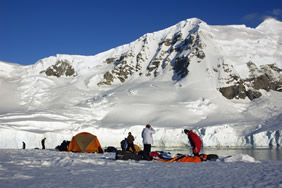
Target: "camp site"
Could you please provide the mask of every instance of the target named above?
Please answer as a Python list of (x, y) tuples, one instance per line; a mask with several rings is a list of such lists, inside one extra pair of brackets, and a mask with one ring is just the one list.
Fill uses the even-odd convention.
[(139, 152), (126, 151), (122, 152), (120, 147), (106, 146), (101, 145), (98, 137), (94, 134), (87, 132), (81, 132), (74, 135), (69, 142), (65, 140), (54, 149), (21, 149), (17, 150), (13, 149), (2, 149), (0, 153), (0, 173), (1, 177), (0, 182), (8, 187), (73, 187), (170, 187), (223, 187), (231, 187), (235, 185), (239, 187), (248, 187), (254, 185), (261, 187), (275, 187), (281, 183), (281, 162), (277, 161), (263, 161), (257, 160), (246, 154), (237, 154), (226, 156), (218, 156), (215, 154), (201, 154), (200, 157), (193, 157), (188, 147), (185, 154), (173, 153), (159, 150), (155, 152), (153, 146), (150, 159), (144, 159), (142, 152), (143, 147), (136, 145), (135, 149)]
[(0, 0), (0, 184), (0, 188), (163, 188), (282, 188), (282, 0), (240, 0), (232, 1), (144, 0), (140, 1), (124, 0), (101, 1), (89, 0)]

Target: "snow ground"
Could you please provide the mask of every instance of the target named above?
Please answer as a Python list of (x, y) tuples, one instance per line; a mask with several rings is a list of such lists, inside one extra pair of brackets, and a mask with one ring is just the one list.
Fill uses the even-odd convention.
[(96, 154), (60, 152), (52, 150), (12, 150), (2, 149), (0, 152), (0, 181), (1, 187), (9, 188), (20, 187), (93, 187), (282, 187), (282, 161), (257, 161), (249, 155), (239, 154), (232, 156), (223, 156), (218, 160), (199, 163), (166, 163), (154, 161), (124, 161), (114, 160), (114, 153)]

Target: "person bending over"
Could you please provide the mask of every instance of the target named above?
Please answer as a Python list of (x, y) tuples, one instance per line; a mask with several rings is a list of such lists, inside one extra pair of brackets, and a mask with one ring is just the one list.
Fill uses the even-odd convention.
[(200, 150), (201, 150), (202, 142), (199, 136), (196, 134), (191, 130), (184, 129), (184, 133), (187, 135), (189, 140), (192, 147), (192, 149), (194, 156), (199, 156)]

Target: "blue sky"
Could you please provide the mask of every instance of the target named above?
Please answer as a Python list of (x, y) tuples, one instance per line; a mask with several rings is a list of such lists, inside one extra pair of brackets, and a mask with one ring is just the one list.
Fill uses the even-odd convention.
[(192, 1), (186, 0), (105, 0), (101, 1), (89, 0), (0, 0), (0, 61), (4, 61), (26, 65), (33, 64), (40, 59), (58, 54), (87, 55), (93, 55), (133, 41), (145, 34), (164, 29), (188, 18), (197, 17), (204, 21), (210, 25), (221, 25), (244, 24), (250, 27), (255, 27), (267, 17), (272, 17), (282, 21), (282, 0), (196, 0)]

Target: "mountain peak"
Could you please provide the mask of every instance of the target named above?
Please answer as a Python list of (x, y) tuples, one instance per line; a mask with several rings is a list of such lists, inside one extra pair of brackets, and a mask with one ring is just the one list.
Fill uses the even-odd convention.
[[(71, 135), (78, 131), (91, 131), (101, 135), (103, 141), (111, 145), (119, 142), (125, 132), (132, 130), (141, 132), (144, 124), (149, 123), (160, 129), (156, 140), (159, 145), (173, 144), (177, 145), (184, 145), (178, 138), (181, 131), (185, 127), (199, 130), (208, 140), (204, 141), (206, 145), (216, 145), (236, 146), (241, 145), (266, 146), (280, 144), (282, 109), (282, 74), (281, 35), (275, 34), (282, 30), (281, 22), (274, 20), (267, 20), (256, 29), (250, 29), (243, 26), (210, 26), (197, 18), (190, 18), (163, 30), (147, 34), (132, 42), (109, 50), (93, 56), (66, 55), (60, 54), (39, 60), (35, 65), (24, 67), (0, 62), (0, 84), (1, 88), (0, 97), (0, 136), (7, 142), (1, 142), (0, 147), (16, 148), (16, 142), (9, 142), (12, 134), (17, 141), (22, 141), (22, 135), (27, 135), (31, 138), (41, 138), (47, 135), (53, 138), (51, 142), (55, 145), (67, 133)], [(105, 131), (119, 136), (109, 142), (107, 138), (102, 136)], [(232, 141), (226, 142), (226, 135), (230, 137)], [(179, 132), (171, 136), (171, 130)], [(34, 142), (26, 143), (32, 147)], [(10, 132), (10, 128), (15, 132)]]
[(263, 31), (269, 33), (273, 33), (282, 35), (282, 22), (273, 18), (269, 18), (265, 20), (262, 23), (255, 28), (258, 30)]
[(182, 22), (188, 23), (193, 25), (197, 25), (203, 22), (201, 19), (194, 17), (195, 18), (190, 18), (183, 21)]

